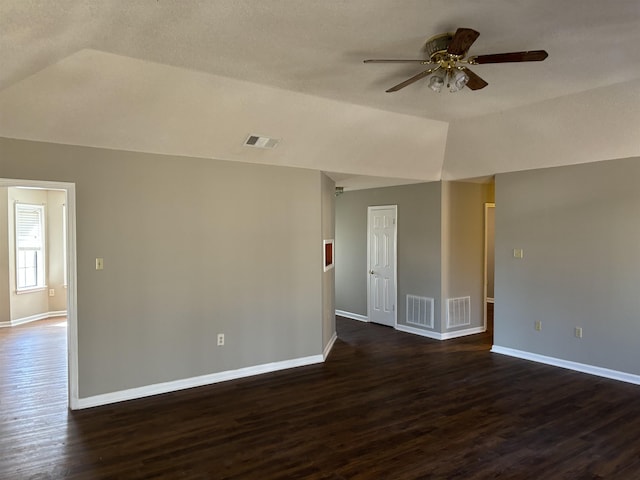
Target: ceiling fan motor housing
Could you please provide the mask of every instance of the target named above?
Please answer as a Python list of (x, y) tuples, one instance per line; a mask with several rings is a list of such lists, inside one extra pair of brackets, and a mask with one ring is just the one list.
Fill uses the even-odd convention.
[(437, 62), (438, 57), (439, 57), (446, 53), (454, 34), (452, 33), (445, 33), (434, 36), (427, 40), (425, 47), (425, 51), (429, 56), (432, 61)]

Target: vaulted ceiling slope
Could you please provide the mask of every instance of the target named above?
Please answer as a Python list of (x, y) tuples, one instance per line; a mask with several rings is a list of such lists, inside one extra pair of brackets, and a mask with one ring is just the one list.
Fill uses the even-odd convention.
[[(0, 136), (120, 149), (304, 167), (332, 172), (339, 185), (351, 186), (466, 178), (508, 171), (640, 155), (638, 134), (640, 95), (640, 1), (571, 0), (487, 1), (364, 0), (313, 2), (294, 0), (218, 0), (214, 1), (126, 0), (42, 1), (4, 0), (0, 7)], [(484, 90), (435, 94), (422, 81), (393, 94), (383, 91), (421, 70), (413, 65), (362, 64), (363, 58), (421, 58), (425, 39), (460, 26), (471, 27), (482, 33), (469, 54), (546, 49), (550, 57), (542, 63), (479, 65), (473, 69), (490, 83)], [(270, 151), (241, 147), (246, 136), (253, 133), (282, 139), (280, 146)]]

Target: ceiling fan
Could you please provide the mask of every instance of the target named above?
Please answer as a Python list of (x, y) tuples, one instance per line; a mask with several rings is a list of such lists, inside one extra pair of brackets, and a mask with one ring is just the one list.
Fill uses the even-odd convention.
[(548, 54), (545, 50), (524, 51), (473, 56), (467, 57), (467, 53), (470, 47), (479, 36), (479, 32), (469, 28), (458, 28), (456, 32), (436, 35), (427, 40), (424, 49), (429, 57), (428, 59), (372, 59), (364, 60), (364, 63), (416, 63), (429, 66), (430, 68), (390, 88), (385, 92), (395, 92), (421, 79), (429, 76), (429, 87), (439, 93), (446, 84), (450, 92), (456, 92), (466, 87), (472, 90), (480, 90), (489, 84), (468, 68), (468, 65), (476, 65), (494, 63), (521, 62), (541, 61), (547, 58)]

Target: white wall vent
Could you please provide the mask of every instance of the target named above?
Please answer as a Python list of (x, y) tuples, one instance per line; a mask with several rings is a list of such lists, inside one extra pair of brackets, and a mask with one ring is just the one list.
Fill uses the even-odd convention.
[(470, 296), (465, 297), (453, 298), (447, 300), (447, 328), (450, 328), (470, 325), (471, 321), (470, 316)]
[(409, 325), (413, 325), (425, 328), (434, 328), (434, 298), (422, 297), (414, 295), (406, 295), (406, 323)]
[(244, 146), (252, 147), (257, 148), (271, 149), (275, 148), (278, 144), (280, 140), (268, 137), (256, 135), (249, 135), (244, 144)]

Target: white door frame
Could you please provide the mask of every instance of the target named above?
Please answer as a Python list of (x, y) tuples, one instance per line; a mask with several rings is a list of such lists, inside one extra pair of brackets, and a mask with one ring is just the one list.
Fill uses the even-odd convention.
[[(483, 303), (484, 307), (483, 314), (484, 324), (484, 328), (485, 332), (487, 328), (487, 306), (488, 302), (487, 293), (488, 269), (488, 240), (489, 236), (488, 225), (488, 215), (489, 209), (495, 208), (495, 203), (484, 203), (484, 258), (483, 262), (484, 268), (483, 291)], [(494, 222), (495, 220), (495, 214), (494, 216)], [(494, 226), (495, 229), (495, 223)]]
[(394, 264), (393, 274), (394, 282), (394, 293), (393, 328), (397, 328), (398, 323), (397, 318), (398, 305), (397, 298), (398, 293), (397, 278), (397, 230), (398, 218), (397, 205), (380, 205), (378, 206), (368, 206), (367, 213), (367, 267), (366, 271), (367, 281), (367, 318), (370, 323), (371, 319), (371, 276), (369, 272), (371, 269), (370, 261), (371, 245), (371, 226), (369, 220), (371, 210), (393, 209), (395, 220), (394, 231), (394, 246), (393, 250)]
[(68, 405), (71, 410), (79, 409), (78, 366), (77, 306), (77, 270), (76, 247), (76, 207), (75, 184), (64, 182), (9, 179), (0, 178), (0, 187), (22, 187), (52, 190), (62, 190), (66, 192), (67, 217), (66, 239), (67, 285), (67, 337), (68, 381)]

